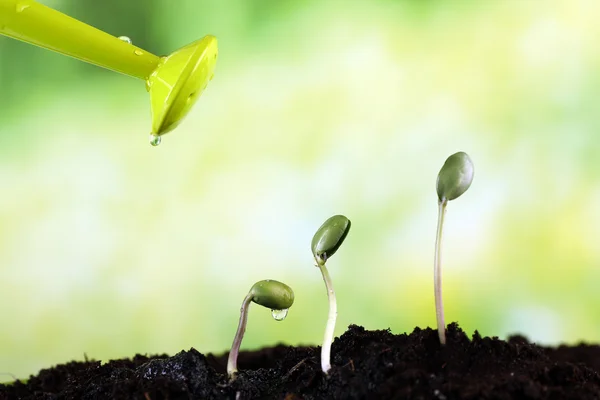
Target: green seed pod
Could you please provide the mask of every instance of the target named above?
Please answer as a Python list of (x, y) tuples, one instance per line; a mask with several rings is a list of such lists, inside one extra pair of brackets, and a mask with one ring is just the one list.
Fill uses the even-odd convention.
[(440, 171), (437, 178), (437, 192), (439, 201), (447, 200), (449, 201), (457, 198), (467, 191), (472, 182), (474, 174), (474, 166), (469, 156), (463, 152), (459, 152), (448, 157)]
[(324, 262), (334, 255), (345, 239), (351, 227), (351, 223), (349, 219), (342, 215), (336, 215), (326, 220), (318, 230), (313, 237), (311, 245), (312, 252), (315, 258)]
[(250, 292), (253, 294), (252, 301), (267, 308), (274, 310), (284, 310), (290, 308), (294, 301), (294, 292), (290, 287), (283, 283), (273, 280), (263, 280), (254, 284)]

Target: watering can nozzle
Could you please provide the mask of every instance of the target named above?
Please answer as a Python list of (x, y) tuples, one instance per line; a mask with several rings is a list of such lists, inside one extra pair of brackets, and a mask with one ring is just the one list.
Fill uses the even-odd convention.
[(146, 83), (151, 99), (152, 121), (152, 134), (158, 136), (168, 133), (176, 127), (189, 111), (213, 77), (218, 53), (217, 40), (214, 36), (208, 35), (203, 38), (188, 45), (178, 50), (166, 57), (162, 57), (157, 67), (150, 75)]

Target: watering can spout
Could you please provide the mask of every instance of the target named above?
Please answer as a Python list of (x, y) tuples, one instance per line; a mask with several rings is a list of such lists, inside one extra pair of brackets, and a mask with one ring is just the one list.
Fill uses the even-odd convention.
[(175, 128), (187, 114), (197, 99), (213, 76), (218, 52), (217, 41), (214, 36), (209, 35), (178, 50), (166, 57), (159, 57), (128, 42), (97, 29), (32, 0), (0, 0), (0, 34), (54, 51), (65, 55), (146, 81), (146, 86), (151, 96), (152, 124), (152, 135), (159, 137)]
[(217, 40), (214, 36), (208, 35), (203, 38), (184, 47), (174, 52), (169, 56), (161, 58), (158, 65), (152, 72), (147, 80), (147, 88), (150, 93), (152, 116), (152, 133), (159, 136), (174, 129), (189, 111), (214, 75), (214, 71), (218, 54)]

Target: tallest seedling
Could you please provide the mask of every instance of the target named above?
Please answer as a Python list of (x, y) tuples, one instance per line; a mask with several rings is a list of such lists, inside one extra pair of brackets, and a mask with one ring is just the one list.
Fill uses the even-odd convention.
[(452, 155), (446, 160), (439, 173), (437, 179), (438, 211), (438, 218), (434, 262), (434, 286), (437, 326), (440, 342), (443, 346), (446, 342), (445, 331), (445, 325), (442, 294), (441, 251), (442, 233), (445, 213), (448, 202), (457, 198), (467, 191), (472, 182), (474, 174), (474, 169), (473, 164), (469, 156), (463, 152), (459, 152)]

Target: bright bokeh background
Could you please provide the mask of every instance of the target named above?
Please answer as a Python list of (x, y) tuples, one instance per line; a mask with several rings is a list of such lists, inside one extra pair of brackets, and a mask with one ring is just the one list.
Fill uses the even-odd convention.
[(340, 303), (336, 336), (352, 323), (400, 333), (435, 324), (432, 271), (437, 206), (434, 180), (445, 158), (458, 150), (469, 152), (476, 167), (474, 184), (464, 196), (449, 204), (443, 253), (446, 315), (468, 331), (504, 337), (517, 331), (540, 343), (598, 341), (600, 321), (600, 112), (597, 99), (600, 88), (600, 2), (589, 1), (387, 1), (129, 0), (45, 0), (48, 5), (117, 36), (128, 35), (136, 45), (162, 55), (210, 33), (218, 36), (220, 53), (215, 78), (183, 124), (155, 149), (146, 142), (150, 124), (148, 96), (142, 82), (4, 37), (0, 41), (0, 372), (25, 377), (43, 367), (85, 357), (105, 360), (142, 353), (173, 353), (193, 347), (203, 352), (225, 352), (231, 345), (242, 299), (255, 281), (268, 278), (284, 281), (295, 289), (296, 301), (284, 323), (273, 321), (268, 310), (252, 305), (243, 348), (252, 349), (282, 341), (291, 344), (320, 344), (327, 313), (326, 292), (319, 272), (313, 265), (309, 244), (315, 230), (329, 216), (343, 212), (354, 224), (345, 244), (328, 264)]

